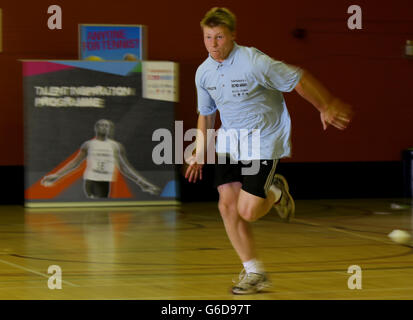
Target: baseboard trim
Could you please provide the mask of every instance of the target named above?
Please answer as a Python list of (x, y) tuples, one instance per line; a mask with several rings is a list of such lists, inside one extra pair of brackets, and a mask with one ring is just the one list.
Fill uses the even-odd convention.
[[(402, 161), (390, 161), (386, 162), (321, 162), (299, 163), (279, 162), (277, 172), (285, 176), (289, 183), (291, 192), (295, 199), (370, 198), (394, 198), (411, 197), (412, 191), (412, 182), (411, 177), (407, 176), (411, 170), (407, 170)], [(188, 183), (181, 173), (180, 175), (181, 197), (180, 202), (193, 202), (214, 201), (218, 200), (218, 191), (213, 187), (214, 165), (204, 165), (203, 180), (197, 183)], [(24, 205), (24, 166), (0, 166), (0, 172), (4, 182), (0, 188), (1, 196), (0, 205)]]

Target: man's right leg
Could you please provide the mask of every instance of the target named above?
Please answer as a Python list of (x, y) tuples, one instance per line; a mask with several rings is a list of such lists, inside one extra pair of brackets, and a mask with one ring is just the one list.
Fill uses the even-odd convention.
[(223, 220), (226, 231), (230, 241), (242, 262), (250, 261), (252, 259), (256, 258), (256, 253), (252, 231), (250, 223), (241, 218), (237, 210), (238, 199), (242, 184), (239, 182), (231, 182), (218, 186), (219, 198), (219, 202), (218, 206)]
[(87, 180), (87, 178), (84, 182), (84, 190), (86, 194), (87, 197), (92, 199), (97, 198), (107, 198), (109, 197), (110, 189), (110, 183), (106, 181), (99, 181)]
[(237, 294), (252, 294), (272, 285), (264, 271), (262, 264), (257, 258), (251, 225), (248, 221), (246, 221), (239, 215), (238, 208), (238, 201), (242, 184), (239, 182), (232, 182), (218, 186), (218, 190), (220, 195), (219, 208), (225, 227), (228, 236), (234, 248), (241, 260), (244, 268), (240, 275), (239, 280), (232, 288), (232, 293)]

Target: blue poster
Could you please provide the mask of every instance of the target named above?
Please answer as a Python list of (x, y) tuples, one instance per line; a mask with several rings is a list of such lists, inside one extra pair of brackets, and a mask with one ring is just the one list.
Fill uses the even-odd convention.
[(147, 59), (146, 52), (146, 27), (142, 25), (102, 25), (80, 24), (79, 27), (79, 59), (84, 60), (100, 61), (105, 60), (115, 60), (134, 61)]

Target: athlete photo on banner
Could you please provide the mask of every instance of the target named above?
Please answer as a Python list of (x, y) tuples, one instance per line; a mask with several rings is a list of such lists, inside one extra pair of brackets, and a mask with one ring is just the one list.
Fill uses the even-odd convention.
[(159, 141), (152, 141), (152, 133), (160, 128), (174, 132), (174, 102), (142, 98), (142, 66), (140, 62), (90, 61), (23, 61), (25, 120), (25, 205), (35, 207), (58, 205), (84, 205), (89, 203), (106, 205), (110, 202), (117, 205), (142, 204), (168, 204), (177, 202), (177, 188), (176, 171), (173, 164), (157, 165), (152, 158), (153, 151)]

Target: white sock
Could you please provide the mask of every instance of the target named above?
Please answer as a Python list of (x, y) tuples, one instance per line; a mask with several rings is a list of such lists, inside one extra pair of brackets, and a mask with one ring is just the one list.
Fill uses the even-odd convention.
[(243, 263), (246, 273), (264, 273), (264, 268), (262, 262), (254, 258), (248, 261)]
[(273, 193), (275, 198), (274, 203), (278, 202), (281, 197), (282, 193), (282, 191), (273, 185), (271, 185), (271, 186), (268, 191), (268, 192), (272, 192)]

